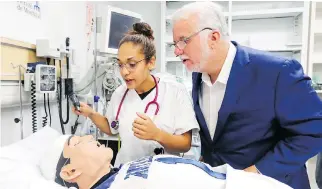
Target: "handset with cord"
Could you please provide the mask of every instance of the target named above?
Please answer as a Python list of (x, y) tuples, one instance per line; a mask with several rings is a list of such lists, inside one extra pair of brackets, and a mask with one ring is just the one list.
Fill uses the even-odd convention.
[(81, 112), (80, 111), (80, 103), (78, 98), (74, 92), (73, 92), (69, 94), (68, 97), (72, 103), (76, 110), (77, 111)]

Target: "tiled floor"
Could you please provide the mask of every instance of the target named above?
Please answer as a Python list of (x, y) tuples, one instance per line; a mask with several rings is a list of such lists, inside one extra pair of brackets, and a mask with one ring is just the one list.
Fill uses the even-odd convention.
[(311, 189), (319, 189), (315, 181), (315, 173), (316, 161), (316, 157), (311, 158), (307, 163), (307, 166), (308, 174), (310, 181)]

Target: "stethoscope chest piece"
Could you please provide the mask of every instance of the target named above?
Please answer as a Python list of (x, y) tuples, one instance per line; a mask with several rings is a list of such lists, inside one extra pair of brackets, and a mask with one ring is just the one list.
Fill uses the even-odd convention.
[(164, 148), (160, 147), (162, 148), (155, 148), (154, 151), (155, 155), (165, 154), (164, 153)]
[(112, 120), (111, 127), (116, 130), (119, 128), (119, 121), (117, 120), (113, 121)]
[[(155, 83), (156, 89), (156, 93), (153, 101), (149, 102), (146, 107), (144, 113), (147, 113), (148, 109), (150, 106), (151, 105), (155, 105), (156, 107), (155, 113), (154, 115), (155, 117), (158, 113), (159, 109), (159, 105), (157, 101), (158, 93), (158, 82), (157, 82), (155, 77), (152, 74), (153, 79)], [(121, 108), (125, 98), (129, 90), (128, 88), (123, 95), (123, 96), (119, 105), (118, 108), (116, 116), (116, 120), (112, 121), (111, 126), (113, 129), (117, 130), (119, 127), (119, 122), (118, 120), (120, 113)]]

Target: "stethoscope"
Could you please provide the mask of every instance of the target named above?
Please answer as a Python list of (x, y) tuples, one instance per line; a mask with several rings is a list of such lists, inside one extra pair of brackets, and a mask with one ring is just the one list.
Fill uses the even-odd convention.
[[(156, 109), (154, 115), (155, 117), (158, 114), (159, 110), (159, 105), (157, 101), (158, 93), (158, 82), (157, 82), (155, 77), (152, 75), (154, 81), (156, 86), (156, 93), (154, 99), (151, 101), (146, 105), (144, 113), (147, 113), (148, 110), (151, 105), (155, 105), (156, 107)], [(130, 89), (127, 89), (124, 94), (118, 107), (117, 116), (116, 114), (116, 119), (111, 123), (111, 127), (116, 130), (119, 128), (119, 121), (118, 119), (122, 105), (127, 94), (129, 90)]]

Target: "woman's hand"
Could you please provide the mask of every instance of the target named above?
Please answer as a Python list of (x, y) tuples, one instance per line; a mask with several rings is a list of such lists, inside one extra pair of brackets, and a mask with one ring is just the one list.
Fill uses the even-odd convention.
[(253, 165), (245, 169), (244, 170), (244, 171), (249, 172), (255, 173), (259, 174), (259, 172), (255, 166)]
[(84, 102), (80, 102), (80, 111), (77, 111), (73, 105), (72, 110), (75, 114), (85, 116), (83, 117), (88, 117), (95, 112), (92, 108), (85, 103)]
[(132, 129), (134, 133), (134, 135), (138, 138), (146, 140), (153, 140), (157, 141), (157, 139), (159, 136), (161, 132), (162, 131), (158, 128), (156, 126), (150, 118), (145, 114), (141, 113), (137, 113), (138, 117), (134, 120)]

